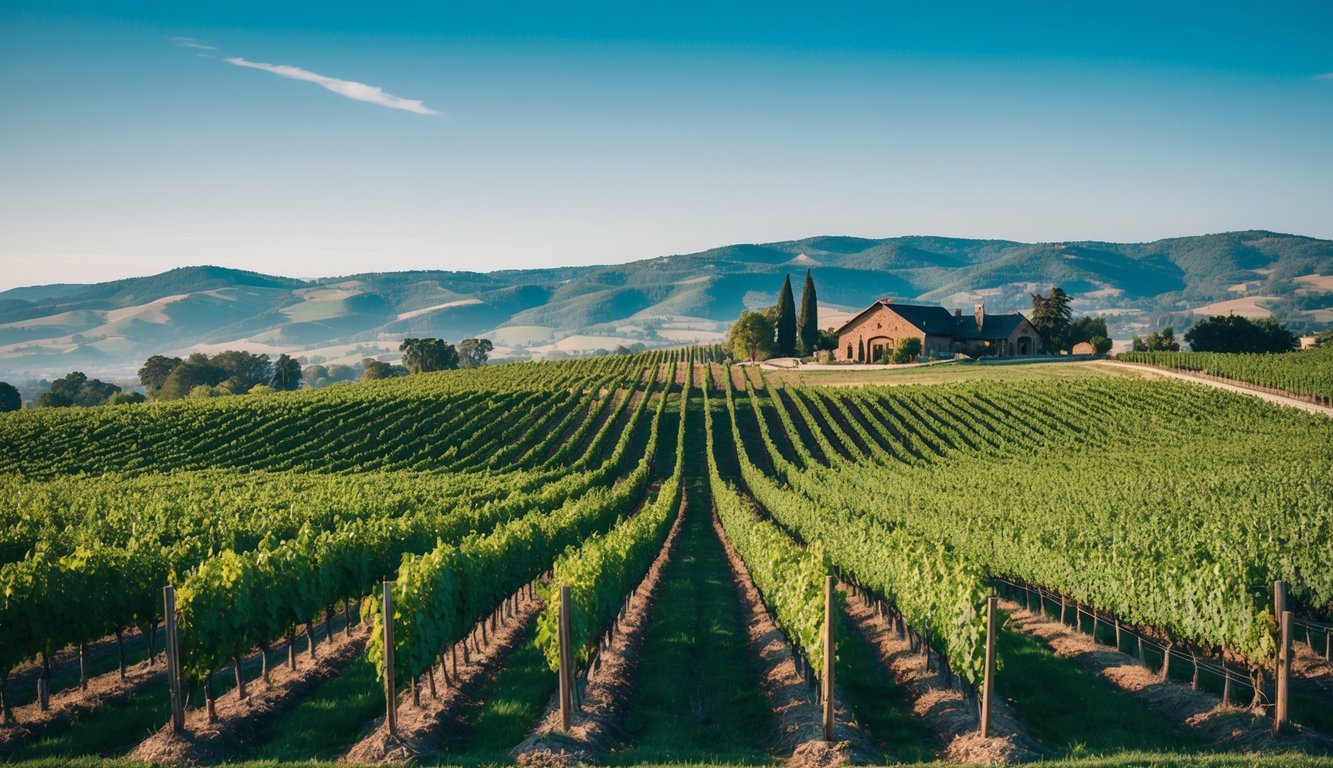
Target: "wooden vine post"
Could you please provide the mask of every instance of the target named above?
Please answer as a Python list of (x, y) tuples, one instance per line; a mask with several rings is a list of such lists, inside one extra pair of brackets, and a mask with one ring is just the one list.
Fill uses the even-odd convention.
[(825, 577), (825, 617), (823, 644), (823, 677), (822, 684), (823, 708), (822, 715), (824, 740), (831, 743), (834, 739), (834, 728), (835, 720), (834, 705), (835, 633), (835, 604), (834, 577), (830, 575)]
[(1293, 617), (1291, 611), (1285, 610), (1281, 613), (1280, 630), (1280, 643), (1278, 649), (1278, 671), (1276, 685), (1276, 702), (1274, 722), (1274, 731), (1280, 733), (1289, 721), (1289, 698)]
[(395, 677), (394, 641), (393, 620), (392, 581), (384, 580), (382, 584), (382, 613), (384, 625), (383, 636), (383, 662), (385, 682), (386, 708), (386, 724), (390, 737), (398, 737), (396, 684)]
[(987, 624), (984, 675), (982, 692), (981, 713), (981, 736), (987, 739), (990, 735), (991, 713), (993, 696), (995, 668), (995, 651), (997, 628), (996, 624), (998, 600), (998, 596), (992, 595), (987, 598)]
[(560, 598), (558, 618), (559, 674), (559, 705), (562, 730), (568, 732), (571, 726), (573, 701), (573, 665), (570, 634), (572, 628), (569, 586), (560, 587)]
[(170, 724), (172, 733), (178, 735), (183, 733), (185, 729), (184, 702), (182, 690), (181, 670), (177, 629), (176, 599), (173, 585), (166, 585), (163, 590), (164, 596), (165, 639), (169, 700), (171, 711)]

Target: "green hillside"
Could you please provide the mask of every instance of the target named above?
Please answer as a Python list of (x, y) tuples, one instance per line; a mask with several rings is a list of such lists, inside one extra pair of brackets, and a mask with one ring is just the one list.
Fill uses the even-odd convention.
[(1107, 313), (1112, 333), (1119, 338), (1165, 325), (1188, 327), (1197, 311), (1271, 314), (1302, 333), (1333, 323), (1333, 241), (1249, 230), (1132, 244), (1093, 242), (1038, 243), (929, 237), (874, 239), (827, 235), (780, 243), (730, 245), (694, 254), (674, 255), (616, 265), (490, 272), (421, 271), (363, 274), (307, 281), (206, 266), (99, 284), (22, 287), (0, 293), (0, 375), (52, 376), (76, 367), (94, 372), (128, 376), (147, 355), (231, 346), (275, 354), (285, 352), (332, 362), (353, 362), (369, 354), (391, 355), (397, 339), (411, 335), (456, 339), (484, 334), (498, 341), (497, 358), (524, 359), (639, 343), (654, 346), (717, 341), (740, 310), (772, 302), (782, 275), (813, 270), (828, 324), (882, 296), (962, 308), (983, 301), (991, 311), (1027, 310), (1031, 292), (1059, 284), (1073, 296), (1076, 312)]

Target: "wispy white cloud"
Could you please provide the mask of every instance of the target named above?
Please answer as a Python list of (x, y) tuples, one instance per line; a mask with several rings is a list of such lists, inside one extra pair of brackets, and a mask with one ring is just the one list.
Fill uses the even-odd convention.
[(180, 36), (174, 36), (167, 39), (176, 47), (187, 48), (210, 51), (218, 50), (216, 47), (202, 42), (190, 37)]
[(1329, 72), (1327, 73), (1321, 74), (1314, 76), (1314, 79), (1327, 80), (1333, 80), (1333, 72)]
[(368, 102), (389, 108), (402, 110), (424, 115), (439, 115), (438, 111), (427, 107), (419, 100), (402, 98), (386, 92), (379, 87), (358, 82), (333, 78), (293, 66), (285, 65), (276, 65), (251, 61), (238, 57), (228, 57), (225, 61), (236, 66), (257, 69), (275, 74), (285, 78), (314, 83), (328, 90), (351, 99)]

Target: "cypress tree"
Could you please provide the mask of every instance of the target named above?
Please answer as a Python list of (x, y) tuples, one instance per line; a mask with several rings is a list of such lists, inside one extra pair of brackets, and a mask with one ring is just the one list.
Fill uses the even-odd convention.
[(858, 348), (856, 362), (865, 362), (865, 351), (864, 340), (858, 340)]
[(778, 357), (788, 357), (796, 355), (796, 309), (789, 274), (784, 280), (777, 304), (776, 336)]
[(804, 283), (800, 308), (797, 322), (799, 351), (802, 356), (809, 356), (814, 354), (819, 336), (816, 293), (810, 269), (807, 273)]

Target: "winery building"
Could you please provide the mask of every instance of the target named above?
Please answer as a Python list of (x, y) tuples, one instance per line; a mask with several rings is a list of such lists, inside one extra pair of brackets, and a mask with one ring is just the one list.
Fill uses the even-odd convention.
[(1022, 314), (986, 314), (983, 304), (976, 304), (972, 314), (964, 315), (958, 308), (951, 313), (943, 307), (902, 304), (882, 298), (836, 330), (839, 342), (834, 359), (845, 362), (877, 362), (892, 354), (898, 343), (907, 338), (918, 338), (921, 342), (923, 355), (929, 357), (947, 357), (957, 353), (972, 355), (1016, 356), (1037, 354), (1039, 336), (1034, 327)]

